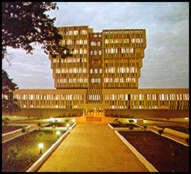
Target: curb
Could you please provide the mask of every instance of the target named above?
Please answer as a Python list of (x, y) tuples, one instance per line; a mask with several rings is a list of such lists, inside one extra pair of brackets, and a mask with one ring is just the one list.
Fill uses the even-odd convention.
[(29, 133), (36, 130), (37, 129), (32, 129), (34, 130), (31, 130), (28, 132), (21, 134), (9, 139), (2, 142), (2, 144), (10, 141), (14, 139)]
[(128, 145), (128, 147), (139, 160), (148, 170), (150, 172), (159, 172), (150, 162), (146, 160), (144, 156), (135, 149), (125, 138), (116, 131), (114, 131), (117, 135), (122, 141), (127, 147)]
[(108, 126), (115, 131), (130, 131), (128, 132), (135, 131), (146, 131), (146, 130), (139, 126), (139, 127), (134, 128), (131, 130), (127, 127), (119, 127), (115, 128), (111, 126), (112, 125), (108, 123)]
[(112, 129), (115, 129), (109, 124), (108, 122), (108, 126)]
[(178, 140), (176, 140), (176, 139), (164, 134), (164, 133), (160, 135), (158, 132), (154, 130), (150, 129), (148, 130), (156, 134), (161, 136), (162, 137), (169, 139), (183, 145), (187, 147), (189, 147), (189, 145)]
[(65, 137), (69, 134), (71, 129), (75, 126), (76, 126), (76, 123), (75, 123), (70, 127), (69, 128), (55, 143), (41, 156), (34, 164), (33, 162), (33, 165), (25, 172), (37, 172), (37, 171), (40, 167), (48, 158), (52, 153), (59, 145)]
[[(22, 131), (22, 130), (24, 127), (23, 125), (23, 128), (20, 128), (10, 132), (2, 134), (2, 137), (4, 137), (8, 135), (14, 134), (14, 133)], [(26, 127), (27, 129), (31, 127), (32, 126), (28, 126)]]

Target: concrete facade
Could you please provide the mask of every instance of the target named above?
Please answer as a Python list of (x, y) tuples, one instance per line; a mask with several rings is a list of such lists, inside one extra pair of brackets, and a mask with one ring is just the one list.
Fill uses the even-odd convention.
[(87, 26), (72, 26), (70, 27), (60, 27), (58, 28), (63, 37), (61, 44), (69, 49), (72, 55), (68, 57), (64, 58), (60, 55), (49, 55), (53, 72), (54, 84), (56, 89), (21, 89), (14, 91), (14, 96), (23, 110), (19, 113), (24, 115), (25, 111), (30, 115), (42, 116), (46, 115), (61, 116), (80, 116), (85, 115), (89, 112), (101, 112), (108, 116), (112, 113), (122, 112), (126, 114), (139, 110), (153, 110), (179, 111), (184, 114), (180, 114), (183, 118), (185, 115), (185, 111), (188, 116), (189, 104), (189, 90), (184, 88), (170, 88), (166, 89), (160, 88), (148, 88), (138, 89), (138, 81), (141, 73), (142, 61), (144, 57), (144, 50), (146, 47), (146, 29), (126, 29), (104, 30), (101, 32), (93, 32), (93, 30)]

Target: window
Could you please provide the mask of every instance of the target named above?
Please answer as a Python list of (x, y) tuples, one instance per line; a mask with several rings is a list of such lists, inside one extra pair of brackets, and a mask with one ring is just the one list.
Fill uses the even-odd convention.
[(84, 35), (88, 34), (87, 33), (87, 30), (81, 30), (81, 34)]
[(72, 35), (73, 33), (73, 31), (69, 31), (69, 33), (67, 34)]
[(78, 35), (78, 31), (76, 30), (74, 30), (74, 35)]
[(84, 40), (84, 45), (87, 45), (87, 40)]
[(67, 44), (69, 45), (72, 45), (72, 40), (67, 40)]
[(133, 53), (133, 50), (135, 49), (131, 48), (130, 49), (130, 53)]
[(108, 44), (109, 43), (108, 39), (105, 39), (105, 44)]
[(90, 45), (92, 46), (96, 46), (96, 42), (92, 41), (91, 41)]
[(83, 73), (86, 73), (86, 68), (83, 68)]
[(131, 40), (132, 43), (135, 43), (135, 39), (133, 37)]

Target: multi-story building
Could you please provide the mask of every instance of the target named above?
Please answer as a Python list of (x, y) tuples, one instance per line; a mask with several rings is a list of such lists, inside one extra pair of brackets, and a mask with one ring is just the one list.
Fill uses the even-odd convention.
[(133, 110), (174, 110), (185, 111), (183, 115), (188, 114), (188, 89), (147, 89), (138, 89), (139, 83), (139, 78), (141, 73), (142, 61), (144, 57), (144, 50), (146, 47), (146, 33), (145, 29), (128, 29), (104, 30), (101, 32), (93, 32), (93, 30), (87, 26), (74, 26), (70, 27), (60, 27), (59, 30), (63, 37), (61, 44), (69, 49), (72, 55), (64, 58), (60, 55), (49, 56), (51, 63), (51, 67), (53, 71), (54, 84), (56, 89), (43, 89), (25, 90), (27, 89), (16, 90), (14, 94), (19, 101), (20, 106), (26, 111), (28, 110), (38, 111), (32, 113), (40, 113), (41, 116), (45, 115), (38, 110), (43, 110), (46, 115), (64, 116), (65, 115), (81, 115), (89, 110), (94, 111), (102, 111), (107, 115), (112, 113), (119, 114), (119, 110), (123, 111), (123, 114), (126, 114)]

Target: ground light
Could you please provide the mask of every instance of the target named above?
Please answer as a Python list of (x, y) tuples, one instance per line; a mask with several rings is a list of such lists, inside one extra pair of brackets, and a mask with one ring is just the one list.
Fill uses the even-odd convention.
[(39, 143), (38, 146), (40, 150), (40, 154), (42, 154), (42, 150), (44, 146), (43, 143)]
[(60, 134), (60, 131), (57, 131), (56, 134), (58, 138)]
[(67, 122), (66, 127), (69, 128), (70, 124), (68, 123)]
[(137, 119), (131, 119), (134, 120), (135, 123), (137, 123)]

